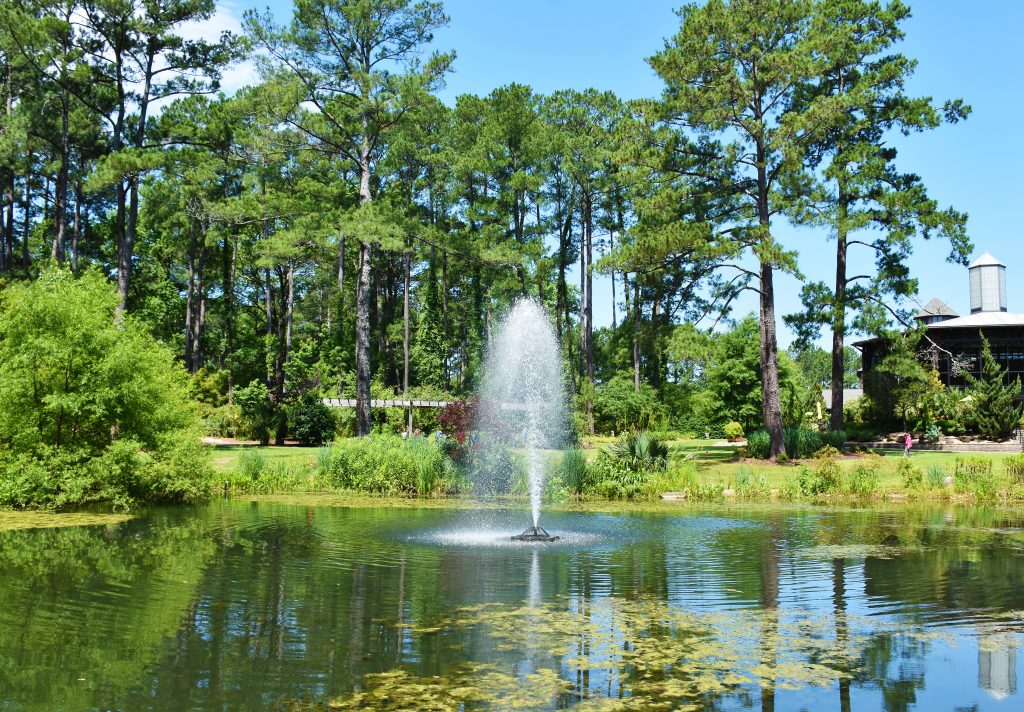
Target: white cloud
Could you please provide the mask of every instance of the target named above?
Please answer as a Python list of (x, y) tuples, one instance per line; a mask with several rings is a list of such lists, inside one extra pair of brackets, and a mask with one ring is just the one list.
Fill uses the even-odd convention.
[[(193, 22), (182, 25), (178, 33), (186, 39), (194, 40), (201, 39), (216, 42), (225, 31), (237, 35), (243, 34), (241, 21), (243, 12), (236, 3), (229, 0), (223, 0), (217, 3), (217, 9), (212, 17), (202, 22)], [(230, 96), (246, 85), (256, 84), (259, 80), (257, 67), (252, 60), (246, 59), (230, 66), (224, 70), (221, 82), (221, 89)]]

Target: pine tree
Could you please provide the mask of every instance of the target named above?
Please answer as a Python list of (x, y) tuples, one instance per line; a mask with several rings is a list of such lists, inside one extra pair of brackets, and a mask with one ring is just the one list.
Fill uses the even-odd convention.
[(1007, 386), (1005, 376), (1005, 369), (1001, 368), (992, 355), (988, 340), (981, 334), (982, 346), (982, 371), (980, 380), (970, 374), (966, 374), (973, 403), (973, 420), (978, 433), (994, 440), (1003, 439), (1011, 435), (1018, 426), (1021, 415), (1021, 406), (1018, 400), (1021, 393), (1021, 384), (1019, 376)]
[(417, 372), (419, 384), (438, 389), (445, 389), (444, 335), (441, 319), (437, 277), (434, 260), (430, 260), (425, 281), (422, 286), (424, 293), (418, 314), (417, 334), (413, 357)]

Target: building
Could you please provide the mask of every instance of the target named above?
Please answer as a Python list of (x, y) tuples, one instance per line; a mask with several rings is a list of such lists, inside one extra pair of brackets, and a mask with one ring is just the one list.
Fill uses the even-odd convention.
[[(961, 316), (938, 298), (932, 299), (915, 316), (916, 321), (926, 326), (926, 335), (919, 345), (922, 358), (929, 358), (945, 386), (966, 387), (965, 372), (980, 377), (981, 365), (981, 335), (988, 339), (993, 357), (1007, 372), (1007, 383), (1020, 376), (1024, 383), (1024, 314), (1009, 312), (1007, 308), (1006, 266), (986, 252), (969, 266), (970, 315)], [(871, 369), (887, 354), (887, 342), (880, 337), (855, 343), (862, 350), (862, 380), (868, 385)]]

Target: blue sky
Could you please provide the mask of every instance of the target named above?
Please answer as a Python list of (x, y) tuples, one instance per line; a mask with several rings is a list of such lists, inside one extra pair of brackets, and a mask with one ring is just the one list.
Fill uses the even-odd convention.
[[(1009, 311), (1024, 312), (1024, 249), (1016, 212), (1024, 202), (1024, 144), (1017, 138), (1024, 110), (1024, 55), (1019, 50), (1019, 32), (1024, 23), (1024, 4), (1010, 1), (909, 0), (914, 14), (905, 26), (907, 37), (900, 50), (920, 63), (908, 90), (914, 94), (934, 97), (937, 101), (960, 96), (974, 108), (968, 121), (910, 137), (893, 136), (902, 170), (920, 175), (934, 198), (969, 214), (968, 230), (979, 254), (987, 250), (1007, 264)], [(538, 92), (590, 87), (612, 90), (624, 99), (658, 95), (663, 85), (645, 62), (679, 26), (674, 11), (682, 2), (666, 0), (636, 0), (627, 3), (602, 0), (449, 0), (444, 4), (452, 23), (435, 37), (438, 48), (455, 50), (458, 56), (442, 96), (447, 101), (462, 93), (487, 94), (496, 87), (512, 82), (528, 83)], [(937, 295), (962, 314), (969, 312), (967, 269), (946, 263), (947, 245), (920, 241), (910, 267), (919, 280), (921, 304)], [(800, 269), (808, 279), (831, 281), (834, 245), (823, 231), (793, 228), (780, 222), (773, 227), (785, 245), (800, 252)], [(800, 311), (799, 280), (782, 275), (776, 282), (778, 314)], [(595, 284), (595, 320), (598, 326), (611, 323), (611, 288), (606, 277)], [(248, 3), (244, 0), (224, 2), (217, 22), (230, 29)], [(274, 0), (268, 5), (282, 22), (290, 16), (291, 0)], [(752, 294), (735, 308), (737, 317), (757, 308)], [(854, 267), (870, 267), (870, 261), (850, 257)], [(791, 337), (781, 323), (780, 342), (787, 345)], [(234, 80), (244, 80), (244, 68)]]

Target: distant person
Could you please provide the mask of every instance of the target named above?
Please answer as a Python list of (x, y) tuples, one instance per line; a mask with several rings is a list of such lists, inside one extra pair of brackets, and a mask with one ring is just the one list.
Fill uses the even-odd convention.
[(904, 441), (904, 456), (908, 458), (913, 445), (912, 437), (910, 433), (906, 433)]

